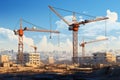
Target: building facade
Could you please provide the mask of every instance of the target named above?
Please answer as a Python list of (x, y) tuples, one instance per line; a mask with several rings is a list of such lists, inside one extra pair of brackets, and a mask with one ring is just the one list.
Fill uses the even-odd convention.
[(116, 56), (116, 62), (120, 62), (120, 56)]
[(0, 55), (0, 66), (5, 67), (10, 67), (10, 62), (9, 55)]
[(116, 62), (116, 55), (115, 57), (112, 53), (108, 52), (96, 52), (98, 53), (93, 53), (93, 61), (97, 63), (103, 63), (107, 62), (111, 63)]
[(33, 66), (34, 67), (35, 66), (39, 66), (40, 64), (40, 54), (38, 53), (24, 53), (23, 56), (23, 65), (29, 66)]
[(91, 56), (86, 56), (84, 57), (80, 57), (78, 58), (79, 62), (79, 65), (82, 67), (86, 67), (91, 66), (93, 59), (93, 57)]
[(48, 60), (49, 64), (54, 64), (54, 57), (50, 56), (49, 58), (48, 56)]
[(10, 62), (9, 61), (9, 56), (7, 55), (0, 55), (0, 63)]

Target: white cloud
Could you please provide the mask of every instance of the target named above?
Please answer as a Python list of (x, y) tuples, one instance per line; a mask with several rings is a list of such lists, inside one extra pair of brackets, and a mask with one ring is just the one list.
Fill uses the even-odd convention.
[[(68, 29), (69, 26), (62, 20), (58, 20), (60, 21), (56, 21), (57, 29), (57, 30), (61, 30), (65, 29), (69, 30)], [(67, 22), (71, 24), (72, 20), (72, 16), (66, 16), (63, 18), (67, 21), (69, 21)]]
[(117, 37), (113, 36), (110, 36), (109, 39), (111, 41), (117, 40)]
[[(65, 42), (60, 42), (60, 46), (57, 45), (59, 44), (56, 44), (49, 42), (46, 36), (43, 36), (41, 41), (36, 45), (38, 47), (38, 51), (55, 51), (53, 50), (62, 51), (68, 51), (72, 50), (72, 42), (68, 39), (65, 40)], [(1, 43), (4, 44), (5, 44), (5, 45), (4, 47), (2, 44), (0, 47), (2, 48), (9, 49), (7, 48), (11, 49), (9, 48), (13, 49), (17, 49), (14, 51), (17, 51), (18, 41), (18, 35), (14, 35), (13, 31), (9, 29), (4, 28), (0, 28), (0, 35), (2, 35), (6, 37), (3, 39), (4, 41), (1, 40)], [(34, 45), (34, 42), (32, 38), (29, 38), (25, 36), (23, 36), (24, 47), (24, 51), (32, 51), (34, 50), (29, 46)], [(62, 35), (65, 37), (65, 34)], [(10, 46), (6, 46), (6, 45), (8, 45)], [(13, 47), (10, 47), (11, 46)]]
[[(59, 40), (62, 42), (60, 42), (60, 46), (57, 45), (59, 44), (55, 44), (53, 40), (53, 42), (48, 41), (47, 37), (42, 35), (42, 37), (41, 42), (40, 40), (38, 44), (35, 45), (38, 47), (38, 51), (55, 51), (53, 50), (62, 51), (72, 51), (72, 40), (71, 42), (72, 36), (71, 38), (72, 33), (69, 31), (68, 30), (68, 25), (61, 20), (60, 20), (56, 22), (57, 27), (57, 31), (58, 30), (61, 32), (60, 37), (63, 40)], [(118, 35), (116, 36), (118, 37), (115, 37), (115, 33), (112, 31), (116, 30), (120, 30), (120, 22), (117, 22), (118, 18), (118, 14), (115, 12), (113, 12), (109, 10), (107, 10), (107, 15), (105, 16), (109, 17), (109, 20), (107, 20), (107, 27), (106, 25), (107, 29), (107, 33), (111, 35), (107, 36), (109, 39), (109, 47), (111, 48), (120, 47), (120, 42), (117, 40), (120, 40)], [(86, 37), (94, 37), (94, 39), (100, 39), (105, 38), (105, 21), (99, 21), (97, 22), (85, 24), (83, 28), (79, 30), (79, 36), (84, 35)], [(0, 35), (3, 35), (5, 38), (3, 42), (1, 39), (0, 43), (6, 43), (10, 46), (11, 45), (13, 46), (11, 47), (17, 48), (18, 36), (15, 36), (12, 30), (4, 28), (0, 28)], [(104, 42), (100, 42), (102, 43), (94, 43), (96, 44), (92, 43), (90, 47), (85, 46), (90, 49), (87, 50), (92, 50), (94, 51), (99, 50), (97, 51), (105, 49), (106, 46), (105, 46)], [(26, 48), (26, 45), (31, 46), (29, 45), (34, 45), (34, 42), (32, 38), (27, 38), (29, 37), (24, 36), (24, 43), (26, 44), (24, 48)], [(65, 16), (64, 18), (69, 22), (73, 21), (72, 20), (72, 16)], [(84, 20), (83, 19), (83, 17), (81, 16), (79, 16), (79, 20), (78, 21)], [(3, 46), (1, 44), (1, 49)], [(3, 47), (5, 48), (7, 47), (4, 47), (8, 45), (6, 45)], [(81, 52), (81, 48), (79, 48), (80, 50)], [(53, 36), (55, 36), (54, 33)], [(79, 39), (80, 41), (82, 40), (80, 39)], [(8, 41), (10, 43), (7, 43)], [(26, 50), (28, 51), (27, 48)], [(13, 43), (14, 45), (12, 45)]]
[(68, 51), (68, 52), (72, 50), (72, 42), (68, 39), (65, 40), (65, 42), (60, 42), (59, 44), (55, 44), (48, 41), (46, 36), (43, 36), (41, 41), (37, 44), (38, 50), (39, 51), (46, 51), (44, 52), (49, 51), (55, 51), (53, 50), (60, 51)]
[(96, 39), (106, 39), (107, 37), (102, 35), (101, 36), (97, 36)]
[[(89, 23), (83, 26), (85, 27), (82, 28), (81, 26), (82, 29), (79, 30), (79, 36), (84, 36), (88, 38), (92, 37), (93, 39), (93, 36), (95, 40), (95, 38), (97, 39), (101, 39), (106, 37), (104, 36), (108, 37), (108, 41), (104, 42), (101, 42), (101, 44), (98, 43), (98, 45), (97, 42), (94, 46), (94, 44), (93, 43), (94, 47), (92, 46), (88, 48), (90, 48), (89, 51), (90, 49), (97, 50), (101, 50), (105, 48), (106, 50), (105, 45), (105, 44), (109, 44), (109, 48), (117, 48), (119, 45), (120, 44), (118, 36), (119, 32), (118, 32), (120, 29), (120, 22), (118, 22), (118, 15), (117, 13), (110, 10), (107, 10), (106, 12), (106, 16), (110, 18), (109, 19), (100, 21)], [(56, 22), (60, 22), (59, 23), (59, 24), (57, 23), (57, 28), (60, 28), (61, 31), (68, 36), (68, 33), (69, 31), (65, 29), (69, 27), (61, 20)], [(72, 20), (72, 16), (66, 16), (67, 20), (71, 21)], [(83, 16), (79, 16), (79, 20), (77, 21), (80, 21), (84, 19)], [(96, 45), (97, 44), (97, 48), (95, 45)], [(101, 47), (98, 48), (98, 46), (99, 46)], [(80, 41), (82, 40), (80, 39), (79, 39)], [(106, 27), (106, 32), (105, 30)], [(117, 30), (117, 34), (116, 32)], [(72, 35), (71, 33), (70, 35)]]
[(82, 16), (79, 16), (79, 18), (80, 20), (78, 21), (83, 21), (84, 20)]
[[(18, 44), (17, 46), (18, 42), (18, 35), (15, 35), (13, 31), (9, 29), (3, 28), (1, 26), (0, 31), (0, 36), (3, 36), (1, 37), (0, 37), (1, 41), (3, 44), (4, 45), (0, 45), (0, 48), (8, 49), (12, 48), (10, 49), (15, 49), (16, 52), (17, 50), (16, 51)], [(34, 44), (34, 41), (32, 39), (25, 36), (23, 36), (24, 40), (23, 39), (24, 43), (25, 44), (29, 46)], [(12, 47), (11, 48), (11, 46), (12, 46)], [(24, 46), (24, 48), (25, 48), (25, 47)]]
[(39, 50), (41, 51), (44, 50), (42, 51), (48, 50), (47, 47), (47, 43), (48, 45), (47, 41), (47, 37), (45, 36), (44, 35), (41, 41), (41, 43), (40, 41), (38, 45), (37, 45)]
[(25, 36), (23, 36), (23, 42), (30, 46), (30, 45), (34, 45), (34, 42), (32, 38), (29, 38)]
[(10, 40), (16, 40), (17, 38), (17, 36), (15, 36), (12, 30), (3, 28), (0, 28), (0, 35), (2, 35), (6, 37)]
[[(106, 32), (109, 33), (114, 30), (120, 30), (120, 22), (117, 22), (118, 18), (118, 14), (115, 12), (113, 12), (109, 10), (107, 10), (107, 15), (106, 16), (110, 18), (108, 19), (105, 21), (106, 20), (100, 21), (98, 21), (93, 23), (89, 23), (84, 26), (83, 31), (85, 33), (83, 33), (86, 37), (87, 35), (92, 36), (93, 35), (93, 36), (97, 35), (95, 36), (100, 35), (102, 35), (100, 34), (105, 35), (105, 29), (106, 27)], [(91, 34), (92, 34), (92, 35), (88, 35)]]
[(112, 12), (109, 10), (107, 10), (107, 17), (109, 17), (109, 20), (113, 22), (116, 22), (118, 19), (118, 14), (116, 12)]

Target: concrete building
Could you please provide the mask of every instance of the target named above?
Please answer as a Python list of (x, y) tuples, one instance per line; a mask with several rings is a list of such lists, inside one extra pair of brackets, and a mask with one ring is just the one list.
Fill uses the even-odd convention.
[(9, 56), (7, 55), (0, 55), (0, 63), (10, 62), (9, 61)]
[(87, 56), (83, 57), (79, 57), (78, 61), (79, 59), (79, 63), (91, 63), (93, 59), (93, 57), (91, 56)]
[(93, 61), (97, 63), (104, 63), (108, 62), (111, 63), (116, 62), (116, 55), (115, 57), (112, 53), (108, 52), (96, 52), (98, 53), (93, 53)]
[(82, 67), (88, 67), (89, 66), (90, 67), (91, 66), (93, 61), (93, 57), (91, 56), (87, 56), (83, 57), (79, 57), (78, 61), (79, 59), (79, 65)]
[(49, 64), (54, 64), (54, 57), (50, 56), (51, 57), (48, 57)]
[(0, 65), (3, 67), (10, 67), (10, 64), (9, 61), (10, 63), (9, 59), (9, 55), (0, 55)]
[(33, 67), (41, 65), (40, 64), (40, 54), (38, 53), (24, 53), (23, 56), (23, 64), (27, 66), (33, 66)]
[(116, 56), (116, 62), (120, 62), (120, 56)]

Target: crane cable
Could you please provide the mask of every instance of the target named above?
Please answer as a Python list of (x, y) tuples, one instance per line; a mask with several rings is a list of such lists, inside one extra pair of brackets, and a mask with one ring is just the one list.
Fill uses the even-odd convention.
[(29, 24), (39, 28), (42, 29), (48, 30), (44, 28), (36, 25), (23, 19), (22, 18), (23, 21)]
[(17, 25), (18, 25), (20, 20), (18, 20), (15, 25), (14, 27), (14, 31), (17, 27)]
[[(51, 11), (49, 9), (49, 18), (50, 30), (52, 30), (52, 22)], [(50, 31), (50, 35), (49, 39), (53, 38), (52, 37), (52, 35)]]
[(75, 12), (75, 11), (66, 10), (61, 8), (53, 7), (53, 8), (64, 11), (73, 13), (74, 11), (74, 13), (86, 16), (94, 18), (96, 18), (96, 16), (89, 15), (84, 13)]
[[(50, 30), (52, 30), (52, 15), (50, 9), (49, 11), (49, 18)], [(60, 46), (60, 35), (58, 33), (58, 46)], [(52, 33), (50, 31), (50, 35), (49, 39), (52, 39)]]

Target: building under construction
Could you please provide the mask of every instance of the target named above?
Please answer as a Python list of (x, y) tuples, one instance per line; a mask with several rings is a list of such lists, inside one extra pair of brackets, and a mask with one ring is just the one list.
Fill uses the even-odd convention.
[[(40, 66), (40, 53), (24, 53), (23, 56), (23, 63), (21, 63), (25, 66), (30, 66), (35, 67), (33, 66), (37, 67), (35, 66)], [(19, 55), (18, 53), (17, 56), (17, 62), (19, 65), (19, 57), (18, 59)]]
[[(26, 27), (24, 29), (22, 25), (22, 21), (23, 21), (27, 23), (32, 25), (33, 26), (37, 26), (25, 20), (20, 19), (20, 28), (18, 30), (14, 30), (14, 34), (17, 35), (18, 35), (18, 52), (17, 59), (17, 63), (23, 66), (24, 64), (24, 59), (23, 46), (24, 46), (23, 39), (24, 31), (29, 31), (36, 32), (40, 32), (53, 33), (59, 34), (61, 32), (53, 30), (37, 29), (33, 27), (34, 28), (30, 28)], [(35, 51), (36, 54), (36, 49), (38, 48), (34, 47)]]

